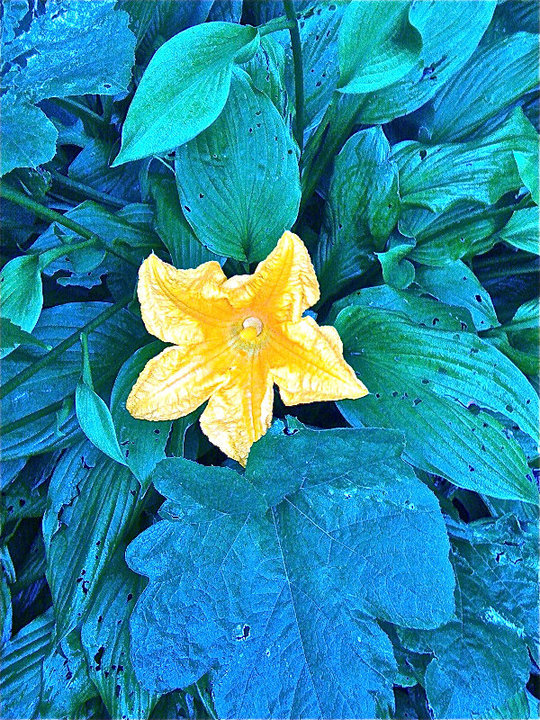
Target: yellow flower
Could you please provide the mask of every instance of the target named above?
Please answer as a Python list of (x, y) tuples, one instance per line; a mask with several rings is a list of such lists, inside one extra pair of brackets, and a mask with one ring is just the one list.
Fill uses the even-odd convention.
[(299, 237), (286, 231), (270, 255), (259, 264), (253, 275), (241, 275), (227, 279), (217, 261), (206, 262), (195, 269), (179, 270), (152, 255), (143, 262), (139, 271), (138, 294), (144, 323), (148, 331), (162, 340), (173, 344), (147, 363), (132, 389), (126, 407), (134, 417), (154, 421), (181, 418), (209, 399), (200, 421), (202, 430), (223, 452), (245, 465), (252, 444), (262, 436), (271, 424), (273, 401), (273, 383), (278, 384), (284, 405), (362, 397), (368, 392), (344, 359), (342, 342), (334, 327), (318, 325), (311, 317), (302, 317), (303, 312), (319, 300), (319, 285), (307, 250)]

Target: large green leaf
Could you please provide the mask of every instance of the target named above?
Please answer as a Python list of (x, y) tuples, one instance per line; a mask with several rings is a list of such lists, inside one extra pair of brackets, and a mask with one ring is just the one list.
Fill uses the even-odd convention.
[[(158, 491), (168, 499), (161, 511), (164, 520), (145, 531), (128, 547), (127, 562), (138, 572), (151, 578), (132, 615), (133, 661), (141, 683), (160, 692), (186, 686), (211, 670), (213, 696), (219, 717), (374, 717), (377, 705), (391, 705), (391, 687), (396, 668), (389, 640), (373, 619), (377, 617), (412, 626), (437, 626), (452, 614), (453, 580), (448, 561), (448, 544), (437, 500), (400, 459), (403, 446), (398, 434), (382, 430), (304, 430), (288, 435), (277, 425), (253, 449), (269, 443), (273, 450), (250, 455), (243, 482), (264, 482), (264, 477), (275, 477), (287, 497), (266, 514), (227, 514), (243, 497), (233, 498), (222, 468), (198, 468), (216, 479), (212, 500), (202, 491), (196, 500), (186, 496), (182, 478), (186, 461), (164, 460), (152, 476)], [(215, 501), (221, 492), (220, 511)]]
[(234, 72), (229, 98), (223, 111), (214, 124), (191, 142), (178, 149), (176, 157), (176, 175), (181, 201), (186, 217), (200, 241), (215, 253), (240, 260), (258, 261), (262, 259), (274, 248), (282, 233), (291, 227), (296, 219), (300, 200), (300, 192), (297, 150), (283, 119), (269, 98), (253, 87), (247, 75), (241, 69)]
[(82, 625), (81, 636), (89, 667), (90, 676), (98, 690), (106, 706), (111, 718), (136, 718), (140, 720), (146, 720), (159, 697), (157, 693), (147, 692), (136, 679), (130, 655), (131, 642), (129, 628), (129, 620), (133, 609), (146, 581), (129, 570), (124, 559), (125, 545), (120, 545), (101, 576), (100, 582), (91, 607)]
[(419, 59), (422, 48), (422, 37), (419, 31), (411, 22), (410, 11), (411, 3), (403, 0), (385, 0), (385, 2), (353, 2), (348, 5), (344, 15), (339, 33), (339, 66), (340, 70), (339, 91), (347, 93), (366, 93), (376, 91), (393, 84), (405, 76), (416, 64)]
[[(41, 276), (38, 257), (30, 255), (23, 255), (14, 258), (5, 265), (0, 273), (0, 282), (2, 293), (1, 317), (7, 319), (29, 334), (34, 328), (40, 315), (43, 303), (43, 294)], [(4, 350), (6, 346), (3, 342), (2, 357), (7, 354)]]
[(36, 14), (32, 19), (27, 32), (19, 34), (3, 47), (3, 61), (12, 64), (7, 79), (7, 84), (26, 94), (31, 101), (36, 102), (45, 98), (89, 94), (114, 95), (126, 90), (130, 80), (134, 54), (135, 38), (129, 29), (127, 13), (116, 9), (114, 0), (102, 0), (98, 3), (60, 1), (54, 4), (46, 5), (43, 13)]
[[(74, 412), (72, 397), (79, 378), (81, 366), (81, 350), (78, 341), (54, 362), (46, 366), (2, 399), (2, 416), (4, 432), (2, 442), (3, 459), (9, 460), (69, 445), (80, 431)], [(146, 335), (140, 321), (124, 309), (105, 322), (88, 336), (89, 356), (100, 389), (109, 386), (118, 367), (143, 341)], [(109, 307), (108, 303), (86, 302), (60, 305), (43, 311), (34, 331), (35, 337), (53, 348)], [(2, 361), (3, 380), (6, 382), (44, 355), (44, 350), (21, 347)], [(11, 428), (12, 422), (20, 425)]]
[(380, 126), (360, 131), (349, 139), (336, 159), (326, 206), (322, 233), (314, 260), (323, 298), (336, 294), (348, 282), (358, 277), (376, 262), (375, 251), (381, 251), (397, 220), (399, 206), (397, 166), (390, 157), (390, 147)]
[(424, 104), (454, 75), (462, 68), (474, 51), (491, 20), (496, 4), (487, 0), (461, 4), (447, 2), (414, 2), (409, 12), (409, 20), (420, 32), (423, 43), (419, 60), (413, 68), (396, 83), (363, 96), (357, 120), (363, 123), (384, 123), (411, 112)]
[(260, 46), (254, 56), (246, 63), (242, 65), (242, 69), (249, 75), (255, 88), (266, 94), (272, 101), (287, 123), (290, 112), (290, 102), (285, 83), (286, 60), (285, 51), (281, 44), (276, 40), (274, 35), (268, 35), (261, 38)]
[(0, 176), (8, 173), (17, 167), (29, 167), (34, 168), (49, 161), (54, 157), (56, 150), (56, 141), (58, 133), (54, 125), (41, 109), (27, 102), (22, 98), (12, 93), (3, 94), (1, 99), (2, 129), (2, 151), (0, 159)]
[(539, 208), (536, 204), (534, 207), (516, 211), (505, 225), (497, 234), (495, 240), (502, 240), (519, 249), (536, 254), (540, 254), (540, 249), (538, 237), (538, 228), (540, 224)]
[(213, 22), (194, 26), (178, 34), (159, 48), (149, 64), (133, 98), (123, 127), (121, 150), (113, 165), (117, 165), (159, 153), (168, 152), (192, 139), (216, 120), (225, 105), (229, 91), (234, 60), (245, 60), (256, 51), (259, 40), (257, 30), (252, 27), (220, 22)]
[(467, 200), (488, 204), (496, 203), (507, 191), (519, 189), (521, 181), (513, 155), (513, 151), (531, 151), (536, 147), (538, 140), (535, 130), (521, 110), (517, 109), (501, 127), (484, 137), (469, 142), (429, 146), (415, 141), (404, 141), (393, 148), (393, 157), (399, 168), (400, 192), (403, 207), (420, 207), (440, 213), (457, 203)]
[(150, 176), (150, 189), (156, 205), (156, 230), (162, 241), (171, 254), (173, 265), (178, 268), (194, 268), (207, 261), (220, 259), (198, 240), (185, 217), (180, 204), (176, 182), (171, 178), (159, 176)]
[(85, 439), (71, 448), (62, 456), (51, 477), (48, 506), (43, 521), (43, 530), (47, 560), (47, 578), (54, 604), (58, 639), (64, 638), (85, 616), (100, 586), (101, 577), (116, 549), (129, 529), (132, 522), (141, 490), (138, 482), (128, 469), (103, 455)]
[(535, 653), (538, 647), (537, 528), (519, 523), (512, 515), (496, 520), (485, 520), (463, 526), (450, 527), (453, 547), (452, 559), (456, 574), (456, 617), (446, 625), (434, 631), (405, 631), (401, 633), (405, 643), (415, 651), (432, 653), (435, 657), (427, 668), (425, 684), (429, 702), (438, 718), (488, 717), (487, 713), (511, 698), (514, 694), (523, 689), (529, 677), (530, 662), (527, 646)]
[(20, 630), (9, 642), (5, 644), (0, 653), (0, 658), (2, 670), (0, 674), (0, 710), (2, 718), (14, 720), (33, 717), (41, 696), (41, 684), (43, 660), (50, 650), (54, 625), (51, 612), (41, 615)]
[(464, 67), (443, 88), (432, 102), (433, 110), (433, 120), (427, 124), (431, 140), (438, 143), (465, 139), (472, 132), (493, 116), (513, 105), (522, 96), (535, 87), (538, 81), (538, 36), (530, 33), (519, 32), (509, 36), (503, 36), (493, 43), (481, 43)]
[(538, 399), (533, 387), (514, 365), (490, 344), (471, 333), (442, 330), (413, 322), (400, 313), (361, 305), (362, 297), (351, 295), (351, 302), (358, 302), (338, 314), (336, 325), (344, 344), (346, 358), (372, 394), (360, 400), (339, 402), (340, 409), (351, 424), (395, 428), (403, 432), (407, 442), (404, 456), (416, 466), (447, 478), (456, 485), (498, 497), (537, 502), (537, 493), (521, 448), (505, 432), (501, 424), (480, 408), (498, 412), (510, 418), (532, 437), (536, 435)]

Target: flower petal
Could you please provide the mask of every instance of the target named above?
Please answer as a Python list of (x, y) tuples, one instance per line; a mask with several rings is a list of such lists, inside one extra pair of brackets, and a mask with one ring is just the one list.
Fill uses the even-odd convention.
[(242, 275), (231, 278), (224, 283), (223, 287), (232, 305), (236, 308), (250, 307), (254, 312), (258, 311), (275, 323), (292, 322), (299, 320), (305, 310), (315, 304), (320, 296), (318, 281), (308, 252), (302, 240), (296, 235), (287, 231), (283, 235), (270, 255), (258, 265), (253, 275)]
[(219, 338), (214, 337), (204, 342), (193, 343), (184, 347), (169, 347), (148, 362), (139, 376), (128, 397), (126, 406), (131, 415), (137, 418), (156, 421), (175, 419), (187, 415), (207, 400), (210, 396), (227, 378), (229, 368), (233, 358), (230, 347), (222, 342)]
[(343, 347), (337, 331), (329, 326), (321, 327), (310, 317), (304, 317), (299, 322), (284, 324), (278, 328), (273, 328), (270, 336), (268, 361), (270, 364), (272, 377), (280, 389), (280, 395), (285, 405), (291, 405), (321, 401), (359, 398), (367, 394), (367, 390), (343, 358)]
[(217, 261), (209, 261), (194, 269), (182, 270), (160, 260), (156, 255), (152, 254), (142, 264), (139, 270), (138, 295), (141, 306), (142, 317), (148, 332), (164, 341), (182, 345), (185, 341), (203, 340), (205, 336), (204, 327), (222, 326), (223, 322), (230, 314), (232, 309), (221, 289), (226, 277)]
[(255, 352), (230, 370), (229, 379), (212, 396), (200, 419), (201, 428), (211, 441), (230, 457), (245, 465), (252, 444), (264, 434), (271, 425), (273, 401), (273, 383), (263, 353)]

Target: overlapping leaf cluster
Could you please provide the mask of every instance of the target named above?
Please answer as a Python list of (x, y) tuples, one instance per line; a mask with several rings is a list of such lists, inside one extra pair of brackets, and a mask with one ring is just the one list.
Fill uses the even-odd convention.
[[(160, 1), (4, 0), (2, 7), (3, 66), (2, 123), (2, 424), (0, 630), (0, 698), (2, 718), (356, 717), (529, 718), (538, 714), (537, 484), (538, 364), (538, 7), (532, 0), (449, 2), (256, 2), (237, 0)], [(171, 423), (135, 420), (124, 403), (144, 364), (162, 349), (145, 331), (134, 295), (137, 266), (151, 252), (182, 269), (216, 258), (229, 276), (246, 271), (270, 252), (283, 231), (294, 227), (310, 250), (321, 288), (317, 319), (338, 329), (348, 361), (371, 392), (365, 399), (296, 407), (292, 418), (276, 400), (274, 426), (251, 450), (245, 473), (211, 446), (197, 425), (198, 412)], [(295, 71), (300, 51), (303, 59), (303, 104)], [(291, 8), (297, 19), (300, 40), (291, 42)]]

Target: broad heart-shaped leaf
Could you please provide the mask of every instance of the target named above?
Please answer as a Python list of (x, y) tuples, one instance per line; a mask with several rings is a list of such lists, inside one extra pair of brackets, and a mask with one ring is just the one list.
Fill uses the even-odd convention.
[(51, 647), (54, 624), (51, 611), (34, 619), (34, 620), (19, 631), (2, 649), (0, 655), (2, 670), (0, 677), (0, 713), (2, 718), (29, 718), (33, 717), (40, 699), (43, 660), (48, 653)]
[(43, 531), (47, 561), (46, 576), (52, 595), (57, 626), (56, 633), (59, 640), (66, 636), (85, 616), (100, 586), (101, 577), (110, 559), (132, 524), (141, 492), (140, 485), (128, 469), (104, 455), (85, 439), (72, 447), (64, 454), (54, 470), (49, 488), (48, 505), (43, 522)]
[(194, 268), (201, 264), (210, 260), (223, 260), (217, 256), (198, 240), (186, 219), (182, 211), (175, 181), (171, 178), (154, 175), (149, 177), (150, 189), (156, 205), (156, 231), (171, 255), (173, 265), (178, 268)]
[(133, 98), (123, 127), (121, 150), (113, 165), (117, 165), (159, 153), (168, 152), (192, 139), (214, 122), (224, 107), (229, 91), (232, 71), (235, 59), (247, 60), (256, 51), (259, 40), (257, 30), (253, 27), (221, 22), (211, 22), (191, 27), (179, 33), (160, 47), (151, 60)]
[(21, 345), (33, 345), (48, 350), (52, 348), (34, 337), (29, 333), (23, 330), (8, 319), (0, 316), (0, 335), (2, 346), (0, 352), (0, 357), (4, 357)]
[(409, 12), (412, 3), (402, 0), (380, 0), (375, 2), (354, 2), (348, 5), (344, 15), (339, 33), (339, 66), (340, 70), (339, 91), (347, 93), (366, 93), (376, 91), (393, 84), (405, 76), (417, 64), (422, 48), (422, 36), (418, 30), (411, 22)]
[(43, 291), (38, 257), (34, 255), (23, 255), (14, 258), (4, 265), (0, 273), (0, 285), (2, 293), (1, 317), (10, 320), (26, 332), (31, 333), (35, 326), (40, 315), (43, 303)]
[(35, 102), (46, 98), (88, 94), (114, 95), (126, 90), (130, 80), (134, 54), (135, 38), (128, 27), (129, 16), (126, 12), (116, 9), (114, 0), (103, 0), (98, 3), (59, 3), (46, 5), (43, 12), (32, 18), (27, 32), (21, 33), (3, 48), (3, 61), (12, 63), (7, 81)]
[(527, 208), (514, 212), (507, 224), (497, 233), (497, 239), (502, 240), (519, 249), (536, 254), (540, 254), (540, 248), (538, 240), (538, 227), (540, 223), (539, 208), (536, 204), (533, 208)]
[(462, 143), (429, 146), (415, 141), (405, 141), (393, 147), (393, 157), (399, 168), (400, 193), (403, 207), (419, 207), (440, 213), (457, 203), (466, 200), (479, 202), (488, 205), (494, 203), (508, 191), (518, 189), (522, 184), (513, 155), (514, 151), (533, 151), (538, 141), (536, 132), (519, 107), (502, 126), (485, 137)]
[[(71, 444), (81, 431), (75, 417), (72, 397), (80, 375), (81, 359), (80, 343), (76, 342), (54, 362), (46, 366), (25, 382), (2, 399), (2, 416), (3, 426), (2, 451), (3, 459), (8, 460), (35, 454)], [(126, 310), (122, 310), (94, 330), (88, 337), (90, 359), (99, 390), (110, 385), (116, 371), (123, 361), (134, 352), (146, 336), (141, 323)], [(53, 348), (111, 306), (107, 303), (85, 302), (63, 304), (43, 311), (33, 333), (35, 337)], [(1, 362), (4, 383), (41, 357), (47, 351), (26, 347), (20, 347)]]
[(538, 532), (535, 523), (519, 523), (514, 516), (509, 515), (497, 520), (485, 520), (449, 528), (453, 544), (452, 560), (456, 574), (456, 617), (447, 624), (434, 631), (400, 631), (403, 640), (413, 651), (433, 653), (434, 657), (427, 669), (425, 683), (427, 696), (437, 718), (490, 717), (485, 713), (508, 700), (517, 692), (523, 689), (529, 677), (530, 661), (526, 647), (537, 654), (538, 642), (537, 540)]
[(192, 141), (177, 150), (175, 169), (181, 202), (187, 219), (200, 241), (215, 253), (240, 260), (258, 261), (265, 257), (275, 246), (283, 232), (291, 227), (296, 219), (300, 200), (300, 188), (297, 149), (281, 116), (269, 98), (253, 87), (246, 73), (238, 69), (233, 74), (230, 94), (223, 112), (211, 126)]
[(111, 718), (147, 718), (160, 695), (145, 690), (136, 679), (130, 656), (130, 646), (129, 619), (136, 602), (147, 581), (130, 571), (124, 560), (125, 546), (121, 543), (108, 563), (101, 577), (92, 605), (82, 625), (81, 637), (88, 664), (90, 676), (106, 706)]
[[(288, 497), (266, 513), (227, 514), (216, 510), (215, 498), (208, 504), (205, 516), (199, 503), (195, 506), (169, 468), (182, 468), (175, 460), (164, 460), (153, 475), (158, 490), (169, 498), (162, 511), (164, 519), (141, 534), (127, 549), (128, 565), (151, 579), (132, 614), (132, 657), (139, 680), (150, 689), (163, 691), (186, 686), (210, 670), (215, 706), (219, 717), (375, 717), (376, 705), (391, 705), (391, 687), (396, 668), (389, 640), (373, 619), (379, 617), (404, 625), (436, 627), (452, 615), (453, 578), (448, 561), (448, 543), (437, 500), (399, 457), (404, 445), (399, 434), (379, 429), (298, 430), (295, 434), (269, 433), (254, 445), (243, 480), (266, 488), (272, 475), (285, 495), (287, 477), (290, 483)], [(206, 474), (215, 476), (215, 494), (231, 499), (222, 468), (200, 468)]]
[[(460, 70), (472, 54), (489, 24), (496, 6), (496, 2), (484, 1), (464, 4), (431, 2), (412, 2), (409, 14), (409, 21), (420, 32), (423, 44), (418, 62), (408, 73), (394, 84), (365, 95), (356, 121), (367, 124), (385, 123), (395, 118), (409, 113), (425, 104), (448, 80)], [(386, 6), (386, 0), (377, 3)]]
[[(472, 333), (451, 331), (416, 324), (400, 313), (356, 304), (342, 310), (335, 323), (345, 348), (345, 357), (372, 393), (359, 401), (340, 401), (339, 408), (353, 426), (375, 426), (399, 429), (404, 433), (406, 440), (405, 458), (423, 470), (441, 475), (459, 486), (502, 498), (519, 499), (536, 504), (538, 495), (523, 453), (515, 441), (507, 437), (501, 424), (480, 408), (498, 412), (510, 418), (532, 438), (537, 434), (538, 398), (529, 382), (504, 355)], [(351, 302), (362, 303), (362, 297), (351, 295)]]
[(358, 277), (377, 261), (374, 251), (381, 251), (397, 220), (399, 206), (397, 165), (390, 158), (390, 147), (380, 126), (359, 131), (347, 141), (336, 159), (325, 211), (323, 229), (314, 260), (323, 299), (336, 293), (348, 282)]
[(145, 489), (148, 476), (158, 462), (165, 457), (165, 449), (171, 426), (171, 422), (150, 422), (134, 418), (126, 409), (126, 400), (132, 388), (147, 362), (163, 348), (163, 343), (155, 342), (141, 348), (126, 361), (119, 372), (112, 389), (110, 407), (117, 437), (122, 449), (122, 454), (127, 465)]
[(492, 43), (482, 42), (464, 67), (447, 83), (432, 101), (432, 121), (424, 122), (433, 142), (443, 142), (463, 140), (487, 120), (512, 105), (523, 95), (537, 85), (538, 51), (538, 39), (536, 35), (525, 32), (519, 32), (508, 36), (503, 36)]
[(13, 93), (8, 93), (3, 95), (0, 102), (2, 118), (2, 151), (0, 161), (0, 176), (4, 175), (15, 168), (22, 167), (29, 167), (34, 168), (52, 159), (56, 151), (56, 141), (58, 133), (54, 125), (41, 109), (32, 105)]

